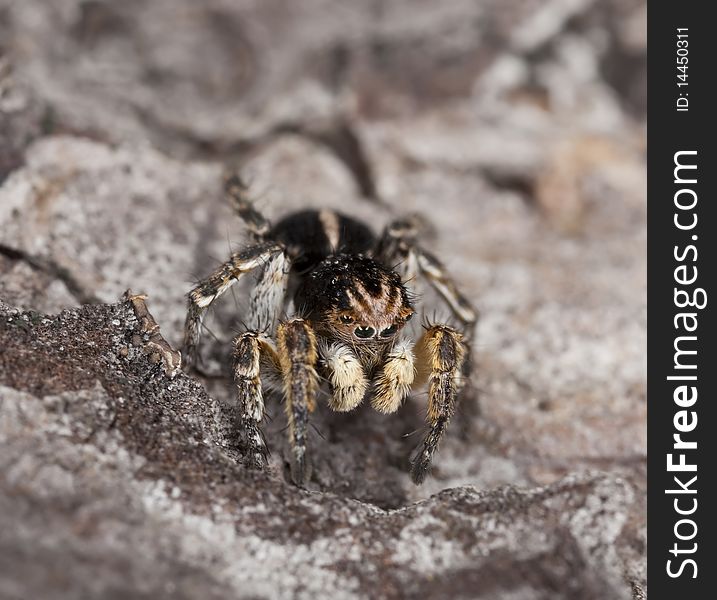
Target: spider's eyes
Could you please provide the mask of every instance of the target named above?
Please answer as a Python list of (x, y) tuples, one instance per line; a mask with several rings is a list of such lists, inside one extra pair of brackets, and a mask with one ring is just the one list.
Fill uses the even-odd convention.
[(393, 335), (397, 332), (398, 328), (398, 326), (394, 324), (394, 325), (388, 327), (382, 330), (380, 334), (381, 337), (389, 337)]
[(341, 315), (339, 318), (339, 320), (343, 323), (348, 324), (353, 322), (353, 319), (349, 316), (345, 315)]
[(404, 322), (409, 322), (407, 321), (411, 320), (415, 313), (411, 313), (404, 318)]
[(354, 331), (355, 335), (360, 338), (370, 338), (374, 336), (375, 332), (373, 328), (366, 326), (357, 326)]

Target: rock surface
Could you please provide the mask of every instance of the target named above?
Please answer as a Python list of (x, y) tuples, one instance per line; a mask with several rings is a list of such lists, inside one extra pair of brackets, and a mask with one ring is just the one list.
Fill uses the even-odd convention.
[[(337, 598), (645, 598), (646, 389), (645, 382), (644, 2), (572, 0), (430, 3), (229, 2), (60, 0), (0, 3), (0, 598)], [(222, 171), (239, 166), (249, 178), (258, 204), (272, 219), (303, 206), (340, 208), (379, 228), (398, 214), (419, 213), (431, 224), (425, 245), (440, 256), (481, 311), (476, 344), (480, 406), (464, 404), (437, 456), (433, 475), (420, 489), (409, 482), (405, 464), (422, 426), (425, 397), (418, 393), (392, 418), (365, 408), (340, 416), (319, 405), (310, 441), (314, 470), (306, 491), (287, 484), (285, 424), (279, 402), (270, 401), (266, 433), (273, 454), (267, 474), (246, 471), (236, 448), (227, 350), (245, 304), (244, 287), (213, 311), (202, 348), (206, 368), (219, 376), (168, 376), (124, 291), (143, 292), (165, 338), (174, 348), (180, 343), (186, 290), (247, 237), (220, 195)], [(427, 289), (423, 306), (428, 316), (448, 316)]]

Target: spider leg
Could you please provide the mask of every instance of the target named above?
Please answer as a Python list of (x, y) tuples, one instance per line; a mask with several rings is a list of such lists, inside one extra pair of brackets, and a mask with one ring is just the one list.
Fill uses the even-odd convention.
[(425, 278), (432, 287), (445, 301), (453, 314), (461, 324), (466, 341), (462, 372), (465, 385), (462, 394), (465, 405), (472, 414), (479, 410), (476, 391), (471, 379), (474, 364), (470, 342), (473, 340), (478, 312), (461, 292), (455, 282), (438, 259), (418, 246), (417, 239), (423, 228), (421, 219), (409, 218), (392, 222), (385, 229), (376, 246), (375, 256), (385, 264), (393, 266), (401, 273), (405, 281), (409, 282), (420, 275)]
[(251, 291), (247, 321), (249, 327), (261, 330), (273, 331), (284, 305), (291, 263), (284, 252), (277, 252), (270, 255), (261, 269), (261, 273)]
[(258, 239), (264, 239), (268, 233), (271, 226), (268, 220), (255, 208), (253, 203), (248, 196), (248, 185), (236, 174), (231, 174), (225, 180), (225, 192), (234, 210), (247, 226), (251, 233)]
[(425, 276), (432, 286), (441, 296), (448, 305), (455, 316), (462, 324), (467, 338), (472, 338), (478, 316), (477, 311), (460, 291), (454, 281), (447, 273), (444, 267), (436, 257), (415, 246), (412, 250), (416, 255), (417, 261), (421, 274)]
[[(462, 373), (464, 385), (461, 393), (463, 406), (465, 407), (467, 415), (477, 415), (481, 412), (478, 400), (478, 393), (472, 381), (472, 375), (474, 368), (474, 361), (472, 345), (478, 317), (478, 312), (460, 291), (439, 261), (432, 255), (417, 248), (417, 261), (421, 272), (447, 303), (456, 317), (462, 324), (462, 329), (466, 342), (464, 346), (465, 352), (462, 368)], [(465, 419), (462, 423), (462, 435), (467, 435), (467, 429), (470, 421)]]
[(315, 409), (315, 396), (318, 386), (318, 378), (315, 370), (317, 362), (317, 344), (315, 335), (307, 321), (298, 318), (279, 323), (277, 330), (277, 344), (284, 389), (285, 407), (289, 425), (289, 439), (291, 447), (291, 477), (294, 483), (300, 486), (305, 484), (310, 474), (306, 454), (309, 413)]
[(452, 278), (438, 259), (420, 247), (415, 241), (420, 232), (420, 223), (414, 218), (395, 221), (387, 226), (377, 244), (375, 254), (377, 259), (390, 266), (399, 265), (395, 267), (401, 272), (406, 281), (421, 274), (446, 302), (454, 315), (462, 323), (467, 338), (471, 340), (478, 316), (476, 309), (460, 291)]
[(332, 410), (339, 412), (346, 412), (352, 410), (361, 403), (369, 386), (369, 382), (366, 376), (361, 362), (348, 346), (340, 343), (335, 343), (329, 346), (325, 345), (320, 348), (321, 362), (331, 389), (331, 396), (329, 400), (329, 405)]
[(410, 340), (405, 339), (397, 342), (387, 354), (382, 368), (374, 379), (374, 392), (371, 402), (374, 409), (382, 413), (387, 414), (395, 412), (409, 393), (414, 382), (416, 372), (414, 355), (412, 349), (412, 344)]
[(277, 353), (269, 337), (259, 331), (247, 331), (238, 335), (234, 340), (233, 363), (234, 377), (237, 390), (237, 424), (242, 450), (247, 465), (254, 468), (262, 468), (267, 464), (268, 449), (260, 426), (264, 416), (264, 403), (261, 379), (261, 366), (267, 362), (275, 371), (280, 369)]
[(391, 222), (384, 230), (378, 241), (374, 250), (374, 255), (377, 260), (401, 273), (404, 282), (414, 281), (419, 272), (416, 254), (410, 251), (415, 245), (416, 239), (422, 228), (420, 222), (416, 219), (409, 217)]
[(188, 312), (185, 323), (183, 349), (183, 355), (185, 367), (189, 368), (195, 363), (202, 322), (206, 309), (232, 286), (244, 274), (264, 265), (279, 254), (283, 254), (282, 246), (269, 242), (264, 242), (239, 251), (233, 254), (229, 260), (221, 265), (189, 292), (188, 297)]
[(449, 422), (455, 411), (457, 395), (462, 385), (462, 367), (466, 352), (466, 346), (463, 340), (463, 335), (452, 328), (444, 325), (433, 325), (428, 328), (416, 346), (418, 362), (418, 380), (428, 377), (428, 409), (426, 418), (429, 429), (411, 462), (410, 475), (415, 484), (422, 484), (430, 468), (431, 462)]

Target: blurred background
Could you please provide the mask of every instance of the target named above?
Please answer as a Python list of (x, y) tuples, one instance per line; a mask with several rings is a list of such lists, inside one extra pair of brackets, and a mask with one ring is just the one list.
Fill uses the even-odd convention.
[[(419, 437), (426, 401), (420, 393), (394, 418), (379, 417), (366, 407), (347, 417), (319, 408), (315, 420), (313, 489), (392, 510), (455, 486), (550, 485), (575, 472), (598, 471), (627, 482), (631, 491), (616, 569), (639, 598), (644, 574), (646, 413), (645, 380), (645, 236), (646, 2), (640, 0), (279, 1), (191, 0), (0, 0), (0, 299), (7, 305), (51, 313), (89, 301), (115, 303), (127, 287), (145, 293), (165, 337), (175, 346), (181, 341), (186, 291), (246, 237), (221, 195), (222, 172), (229, 166), (245, 173), (259, 208), (273, 219), (302, 206), (332, 207), (366, 220), (377, 232), (394, 217), (417, 212), (430, 224), (424, 245), (440, 257), (481, 312), (476, 339), (478, 405), (464, 406), (437, 457), (433, 477), (418, 489), (407, 480), (405, 459)], [(242, 304), (240, 293), (220, 306), (208, 324), (215, 337), (205, 336), (205, 359), (214, 369), (226, 369), (230, 342)], [(275, 477), (282, 481), (285, 431), (277, 404), (267, 428)], [(234, 399), (229, 379), (205, 379), (202, 384), (227, 412)], [(442, 311), (426, 292), (428, 315)]]

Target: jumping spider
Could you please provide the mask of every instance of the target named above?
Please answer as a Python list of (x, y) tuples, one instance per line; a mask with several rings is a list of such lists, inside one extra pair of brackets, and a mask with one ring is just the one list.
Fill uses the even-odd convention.
[[(234, 340), (233, 368), (238, 397), (238, 425), (246, 464), (258, 468), (266, 466), (268, 451), (261, 427), (264, 416), (263, 385), (283, 390), (291, 451), (290, 465), (292, 481), (301, 486), (308, 480), (307, 433), (309, 414), (315, 409), (317, 392), (324, 381), (328, 387), (330, 408), (340, 412), (354, 410), (368, 394), (374, 409), (386, 414), (395, 412), (412, 389), (428, 383), (427, 433), (411, 461), (410, 474), (414, 484), (423, 483), (441, 438), (455, 410), (458, 393), (470, 378), (470, 344), (477, 314), (435, 258), (416, 244), (418, 229), (411, 219), (392, 222), (378, 239), (365, 224), (330, 210), (306, 210), (290, 214), (272, 226), (256, 209), (247, 196), (247, 188), (238, 176), (226, 179), (226, 193), (254, 239), (254, 244), (237, 252), (189, 292), (183, 351), (186, 367), (196, 363), (198, 342), (206, 309), (244, 275), (256, 269), (259, 275), (250, 295), (248, 325)], [(424, 324), (424, 333), (415, 344), (400, 332), (415, 313), (409, 284), (420, 275), (440, 294), (462, 326), (463, 332), (444, 324)], [(282, 320), (280, 314), (302, 315)]]

